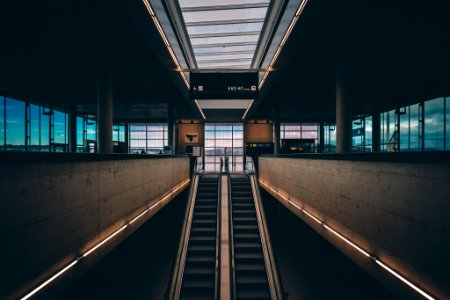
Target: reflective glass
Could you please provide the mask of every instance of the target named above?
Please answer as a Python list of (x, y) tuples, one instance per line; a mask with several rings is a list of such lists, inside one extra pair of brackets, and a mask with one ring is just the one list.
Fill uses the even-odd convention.
[(431, 100), (424, 102), (425, 116), (424, 122), (425, 128), (425, 150), (443, 150), (444, 148), (444, 98), (439, 98), (437, 99)]
[(91, 119), (87, 119), (86, 127), (87, 133), (87, 140), (91, 140), (95, 141), (96, 139), (96, 121)]
[(405, 107), (407, 108), (401, 108), (400, 111), (400, 136), (399, 134), (400, 142), (400, 151), (409, 151), (410, 149), (410, 133), (409, 135), (410, 128), (409, 119), (410, 121), (409, 107)]
[(10, 98), (6, 98), (6, 140), (7, 150), (21, 151), (25, 151), (25, 103), (21, 101), (15, 100)]

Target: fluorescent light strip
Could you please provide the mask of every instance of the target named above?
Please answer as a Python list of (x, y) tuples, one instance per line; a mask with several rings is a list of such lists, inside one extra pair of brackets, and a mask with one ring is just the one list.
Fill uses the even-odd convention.
[[(163, 30), (161, 25), (154, 12), (148, 0), (143, 0), (143, 2), (155, 25), (171, 57), (177, 68), (177, 70), (182, 70), (182, 68), (170, 44), (168, 39)], [(184, 73), (180, 72), (182, 78), (187, 88), (189, 89), (190, 87), (189, 83)]]
[(427, 299), (432, 300), (436, 299), (432, 297), (403, 277), (393, 270), (388, 266), (383, 263), (379, 260), (375, 258), (375, 262), (390, 273), (403, 282), (419, 293)]
[(251, 100), (251, 101), (244, 114), (242, 118), (242, 119), (246, 119), (245, 118), (250, 109), (253, 104), (254, 100)]
[(21, 300), (25, 300), (28, 299), (34, 295), (57, 278), (58, 277), (74, 266), (77, 262), (78, 264), (79, 258), (71, 263), (54, 275), (39, 286), (36, 288), (31, 292), (22, 298), (21, 299)]
[(71, 268), (81, 260), (89, 255), (99, 248), (118, 234), (127, 228), (128, 226), (136, 221), (150, 211), (155, 207), (166, 200), (169, 197), (175, 193), (180, 189), (186, 185), (191, 179), (187, 179), (180, 184), (171, 192), (150, 207), (146, 209), (136, 217), (114, 232), (106, 238), (86, 252), (73, 261), (61, 270), (51, 277), (20, 299), (24, 300), (28, 299), (34, 295)]
[(352, 247), (365, 256), (369, 258), (375, 262), (384, 269), (393, 275), (397, 278), (420, 294), (427, 299), (431, 300), (435, 299), (417, 286), (415, 285), (400, 274), (392, 269), (388, 266), (382, 262), (376, 257), (363, 249), (341, 234), (306, 210), (295, 203), (271, 187), (270, 185), (259, 179), (260, 184), (271, 190), (274, 193), (287, 201), (292, 205), (319, 224), (323, 225), (324, 228), (329, 231)]
[(282, 39), (280, 44), (277, 49), (277, 50), (270, 63), (259, 84), (259, 89), (261, 89), (265, 82), (268, 76), (269, 72), (273, 67), (282, 49), (291, 33), (297, 22), (306, 5), (308, 1), (309, 0), (303, 0), (299, 6), (293, 19), (292, 19), (290, 24)]
[(195, 101), (197, 107), (201, 114), (204, 119), (206, 119), (205, 115), (204, 114), (202, 109), (201, 108), (197, 99), (193, 100)]

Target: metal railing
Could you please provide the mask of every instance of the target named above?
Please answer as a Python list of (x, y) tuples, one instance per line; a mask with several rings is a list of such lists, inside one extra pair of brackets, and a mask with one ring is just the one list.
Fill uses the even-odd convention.
[(177, 259), (173, 269), (172, 283), (167, 298), (171, 300), (180, 298), (180, 294), (182, 283), (184, 269), (191, 228), (196, 196), (199, 178), (198, 174), (194, 173), (194, 177), (189, 192), (188, 205), (186, 209), (185, 221), (183, 227), (179, 246), (178, 248)]

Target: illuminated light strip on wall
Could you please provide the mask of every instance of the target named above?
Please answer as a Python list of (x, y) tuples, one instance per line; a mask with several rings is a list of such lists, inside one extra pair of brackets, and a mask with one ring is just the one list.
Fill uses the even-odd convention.
[(299, 7), (296, 12), (295, 15), (290, 24), (282, 39), (280, 44), (277, 49), (270, 63), (259, 84), (258, 88), (261, 89), (265, 82), (268, 76), (270, 71), (273, 70), (273, 67), (277, 59), (280, 54), (282, 49), (289, 37), (299, 18), (308, 2), (308, 0), (303, 0), (299, 6)]
[(246, 116), (250, 109), (253, 104), (254, 100), (251, 100), (251, 101), (244, 114), (242, 118), (242, 120), (245, 119)]
[(148, 0), (143, 0), (143, 2), (157, 29), (172, 59), (177, 67), (177, 71), (179, 71), (181, 72), (179, 72), (185, 84), (189, 90), (190, 86), (185, 74), (181, 71), (182, 69), (180, 64), (164, 32), (162, 27), (153, 10)]
[(417, 286), (415, 285), (400, 274), (385, 264), (376, 257), (365, 250), (350, 240), (322, 221), (306, 210), (295, 203), (285, 196), (281, 194), (266, 183), (260, 179), (259, 180), (260, 184), (272, 191), (274, 193), (288, 202), (313, 220), (321, 225), (326, 229), (355, 249), (362, 254), (372, 260), (384, 269), (407, 285), (427, 299), (431, 300), (435, 300), (435, 298), (428, 294)]
[(207, 119), (206, 118), (200, 105), (197, 99), (193, 100), (195, 101), (197, 107), (203, 118), (203, 119)]
[(185, 181), (176, 186), (176, 188), (168, 194), (162, 198), (150, 207), (146, 209), (137, 216), (107, 237), (97, 244), (66, 266), (61, 270), (48, 279), (20, 299), (24, 300), (28, 299), (37, 293), (45, 287), (63, 274), (70, 269), (81, 260), (89, 255), (106, 243), (114, 237), (124, 230), (130, 225), (135, 222), (158, 205), (162, 203), (171, 196), (190, 182), (190, 179), (186, 179)]

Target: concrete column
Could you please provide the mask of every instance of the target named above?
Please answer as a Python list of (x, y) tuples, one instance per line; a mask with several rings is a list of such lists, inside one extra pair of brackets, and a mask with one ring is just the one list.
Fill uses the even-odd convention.
[(352, 102), (350, 96), (349, 90), (348, 75), (344, 67), (343, 62), (338, 60), (336, 63), (336, 153), (347, 153), (352, 151)]
[(112, 153), (113, 151), (112, 135), (113, 117), (113, 82), (112, 67), (110, 59), (104, 58), (102, 57), (98, 66), (97, 89), (97, 153)]
[(273, 134), (274, 150), (274, 154), (279, 154), (280, 152), (280, 109), (277, 105), (274, 109), (273, 126)]
[(319, 127), (319, 146), (318, 151), (319, 153), (323, 153), (324, 151), (324, 136), (324, 122), (320, 122)]
[(124, 133), (124, 142), (126, 146), (126, 153), (129, 153), (129, 147), (130, 149), (129, 140), (129, 125), (130, 124), (126, 123), (124, 125), (125, 130)]
[(76, 109), (75, 105), (71, 105), (69, 109), (68, 116), (68, 143), (69, 145), (68, 152), (76, 152), (77, 144), (77, 122)]
[(381, 150), (380, 146), (381, 134), (381, 126), (380, 113), (376, 112), (375, 112), (372, 117), (372, 151), (375, 152), (380, 152)]
[(171, 148), (172, 154), (176, 153), (175, 152), (174, 145), (174, 107), (173, 103), (168, 103), (168, 146), (172, 147)]

